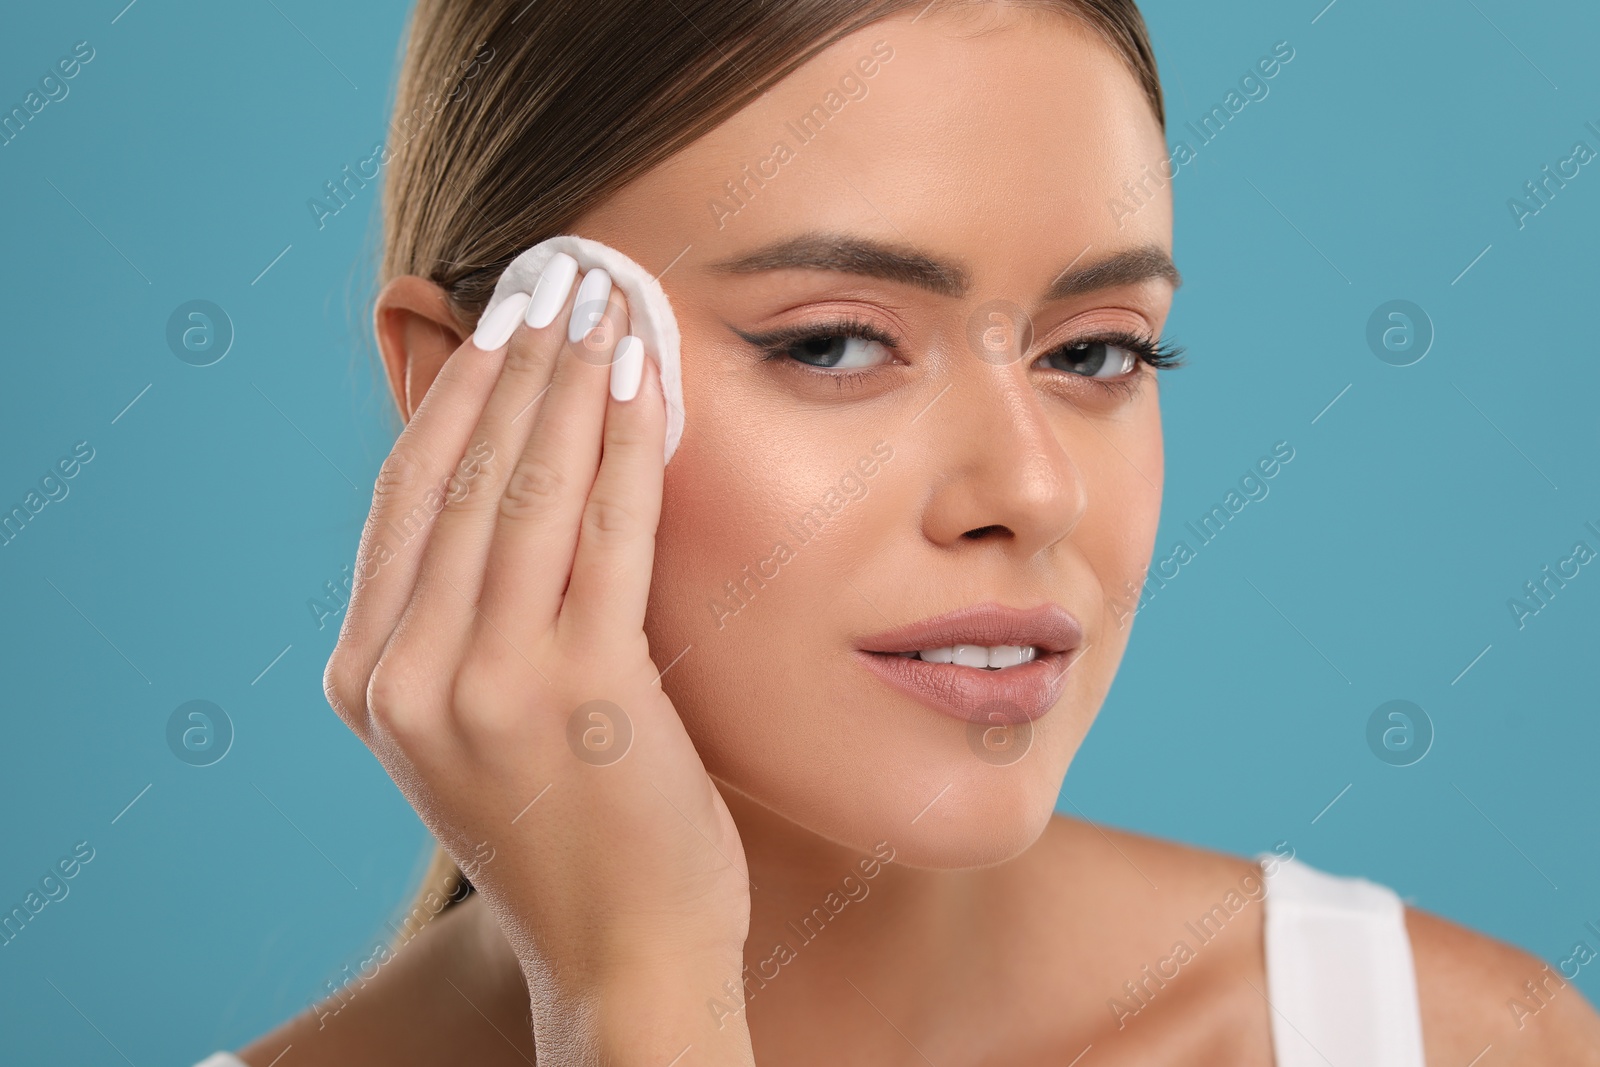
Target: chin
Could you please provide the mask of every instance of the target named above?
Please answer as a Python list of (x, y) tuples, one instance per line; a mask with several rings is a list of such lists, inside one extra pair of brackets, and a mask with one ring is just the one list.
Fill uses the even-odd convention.
[(782, 751), (707, 752), (708, 768), (721, 786), (726, 786), (806, 832), (853, 851), (870, 854), (885, 842), (894, 849), (894, 863), (912, 868), (949, 870), (993, 866), (1017, 857), (1037, 842), (1050, 823), (1067, 765), (1082, 736), (1068, 727), (1064, 706), (1033, 723), (1027, 751), (976, 752), (967, 727), (926, 709), (911, 707), (897, 729), (884, 730), (883, 718), (873, 731), (847, 729), (836, 723), (826, 752), (813, 747), (805, 757), (783, 758)]
[[(992, 786), (979, 785), (975, 794), (958, 796), (953, 786), (935, 808), (949, 806), (936, 820), (933, 809), (913, 826), (898, 828), (903, 843), (897, 845), (896, 862), (917, 869), (962, 869), (987, 867), (1005, 863), (1024, 853), (1041, 838), (1054, 813), (1055, 790), (1042, 794), (997, 783)], [(889, 827), (885, 827), (881, 838), (892, 840)]]

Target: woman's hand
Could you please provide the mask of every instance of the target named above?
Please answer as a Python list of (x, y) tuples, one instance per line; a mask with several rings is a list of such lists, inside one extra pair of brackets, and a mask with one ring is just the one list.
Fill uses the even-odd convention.
[[(453, 352), (382, 466), (359, 552), (355, 589), (324, 683), (332, 707), (368, 746), (483, 896), (522, 964), (529, 985), (540, 1064), (669, 1062), (692, 1043), (697, 1063), (753, 1063), (743, 1015), (712, 1011), (711, 998), (736, 1007), (750, 907), (746, 864), (737, 829), (660, 682), (643, 629), (662, 491), (665, 412), (657, 370), (647, 357), (636, 397), (622, 402), (609, 394), (610, 366), (628, 327), (626, 302), (598, 269), (572, 294), (535, 294), (549, 324), (535, 329), (522, 319), (525, 297), (498, 307), (472, 340)], [(584, 324), (600, 319), (576, 344), (568, 339), (574, 303)]]

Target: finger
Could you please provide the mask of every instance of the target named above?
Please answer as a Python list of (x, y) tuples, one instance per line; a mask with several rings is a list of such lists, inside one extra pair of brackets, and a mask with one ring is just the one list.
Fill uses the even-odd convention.
[[(639, 339), (631, 336), (619, 345), (610, 398), (606, 410), (602, 460), (583, 515), (568, 590), (560, 610), (560, 629), (576, 635), (633, 634), (642, 633), (655, 552), (655, 536), (660, 516), (664, 467), (665, 405), (655, 361), (646, 354)], [(635, 395), (624, 401), (617, 394), (628, 395), (631, 367), (638, 366)]]
[(381, 466), (356, 560), (354, 585), (339, 640), (340, 654), (369, 667), (377, 658), (410, 598), (425, 544), (444, 500), (477, 473), (476, 460), (465, 454), (473, 425), (500, 373), (504, 350), (486, 354), (467, 342), (450, 355)]
[[(522, 648), (520, 638), (547, 631), (554, 622), (578, 541), (578, 526), (599, 466), (611, 363), (616, 346), (630, 325), (623, 293), (614, 287), (606, 298), (604, 316), (577, 344), (569, 344), (559, 356), (549, 391), (503, 497), (486, 573), (482, 604), (486, 618)], [(592, 316), (578, 322), (578, 331)]]
[(565, 257), (570, 266), (563, 270), (553, 258), (526, 309), (540, 319), (541, 305), (548, 311), (548, 279), (567, 286), (553, 318), (540, 328), (519, 320), (505, 345), (504, 367), (470, 435), (471, 446), (486, 456), (484, 469), (467, 492), (447, 500), (426, 547), (402, 626), (416, 637), (431, 663), (452, 655), (476, 611), (499, 504), (525, 442), (550, 398), (547, 394), (560, 351), (566, 346), (566, 323), (576, 294), (571, 291), (577, 263)]

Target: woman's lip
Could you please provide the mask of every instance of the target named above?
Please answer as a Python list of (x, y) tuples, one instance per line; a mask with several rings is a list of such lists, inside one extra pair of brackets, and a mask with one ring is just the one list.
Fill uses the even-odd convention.
[(963, 645), (997, 646), (1002, 645), (1036, 646), (1043, 652), (1063, 653), (1083, 645), (1083, 629), (1075, 618), (1060, 604), (1045, 603), (1025, 610), (990, 601), (949, 612), (856, 640), (856, 647), (866, 651), (896, 653)]
[(896, 654), (854, 650), (862, 665), (893, 687), (940, 712), (970, 723), (993, 724), (1018, 724), (1039, 719), (1055, 706), (1064, 690), (1073, 652), (1042, 653), (1026, 664), (995, 670), (929, 662)]

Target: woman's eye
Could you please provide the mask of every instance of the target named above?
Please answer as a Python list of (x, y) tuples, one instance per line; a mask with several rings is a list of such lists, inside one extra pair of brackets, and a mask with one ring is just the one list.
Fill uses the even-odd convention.
[(797, 340), (779, 348), (778, 352), (815, 367), (834, 369), (856, 369), (874, 366), (884, 362), (888, 351), (882, 343), (872, 339), (840, 334), (823, 334)]
[(1111, 343), (1096, 341), (1060, 349), (1045, 358), (1059, 360), (1064, 364), (1059, 368), (1074, 374), (1092, 378), (1120, 378), (1133, 370), (1138, 362), (1139, 356), (1130, 350)]

